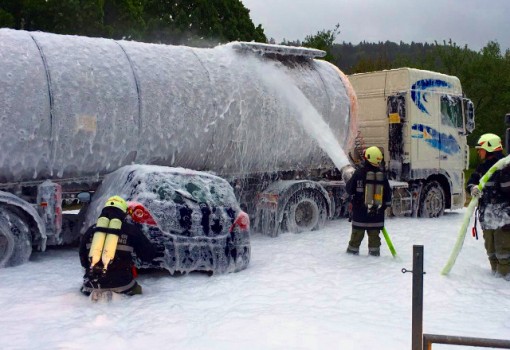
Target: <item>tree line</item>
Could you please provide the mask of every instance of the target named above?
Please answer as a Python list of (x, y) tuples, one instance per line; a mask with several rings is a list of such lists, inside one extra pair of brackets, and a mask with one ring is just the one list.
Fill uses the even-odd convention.
[(240, 40), (266, 42), (266, 38), (261, 25), (255, 27), (249, 16), (249, 10), (238, 0), (102, 0), (0, 0), (0, 26), (31, 31), (37, 30), (63, 34), (70, 34), (170, 44), (182, 44), (196, 46), (213, 46), (224, 42)]
[[(249, 11), (240, 0), (25, 0), (0, 0), (0, 27), (30, 30), (38, 30), (62, 34), (70, 34), (159, 43), (207, 47), (231, 41), (254, 41), (266, 43), (268, 40), (261, 25), (255, 26), (250, 18)], [(279, 44), (311, 47), (326, 51), (326, 59), (334, 64), (347, 74), (402, 67), (425, 69), (456, 76), (461, 80), (465, 94), (474, 102), (476, 113), (476, 130), (467, 139), (472, 146), (481, 134), (491, 131), (503, 137), (505, 128), (503, 116), (510, 111), (510, 51), (502, 52), (497, 42), (489, 42), (479, 51), (470, 50), (467, 46), (461, 47), (452, 41), (439, 43), (395, 43), (390, 41), (375, 43), (364, 42), (354, 45), (350, 43), (335, 43), (341, 33), (339, 23), (332, 29), (325, 29), (307, 36), (303, 40), (284, 41)]]

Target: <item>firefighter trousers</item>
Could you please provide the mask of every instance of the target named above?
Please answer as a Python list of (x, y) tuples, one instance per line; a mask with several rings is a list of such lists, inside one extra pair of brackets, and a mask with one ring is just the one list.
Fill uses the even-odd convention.
[[(381, 242), (380, 235), (380, 230), (376, 229), (370, 229), (366, 230), (368, 238), (368, 246), (369, 254), (374, 255), (379, 255), (380, 251)], [(359, 253), (359, 248), (361, 244), (364, 237), (365, 230), (352, 227), (352, 231), (351, 236), (349, 243), (348, 250), (352, 252)]]
[(487, 229), (483, 231), (484, 243), (485, 247), (491, 267), (492, 272), (504, 277), (510, 277), (510, 230), (500, 229)]

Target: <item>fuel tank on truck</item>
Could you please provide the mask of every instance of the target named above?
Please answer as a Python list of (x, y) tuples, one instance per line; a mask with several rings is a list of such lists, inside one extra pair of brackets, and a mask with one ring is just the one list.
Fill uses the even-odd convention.
[(299, 123), (300, 111), (291, 99), (279, 98), (274, 89), (294, 84), (331, 128), (340, 145), (346, 147), (353, 135), (355, 95), (343, 73), (334, 65), (315, 58), (318, 50), (236, 42), (212, 48), (196, 48), (34, 32), (0, 29), (0, 182), (79, 177), (101, 175), (130, 163), (178, 166), (227, 174), (241, 174), (333, 167), (331, 160)]

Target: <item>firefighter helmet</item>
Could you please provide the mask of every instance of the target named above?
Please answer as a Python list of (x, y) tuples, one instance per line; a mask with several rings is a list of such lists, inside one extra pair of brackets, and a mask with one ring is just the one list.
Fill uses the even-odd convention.
[(383, 159), (383, 156), (381, 151), (378, 147), (374, 146), (371, 146), (365, 150), (365, 154), (364, 155), (366, 160), (370, 163), (375, 166), (379, 166), (379, 165)]
[(502, 146), (501, 139), (500, 137), (494, 134), (490, 133), (487, 133), (482, 135), (479, 139), (477, 145), (474, 147), (478, 149), (483, 149), (488, 152), (502, 151)]
[(108, 199), (105, 205), (105, 207), (107, 207), (112, 206), (118, 208), (124, 212), (125, 214), (127, 211), (128, 206), (126, 202), (122, 197), (118, 196), (113, 196), (109, 198)]

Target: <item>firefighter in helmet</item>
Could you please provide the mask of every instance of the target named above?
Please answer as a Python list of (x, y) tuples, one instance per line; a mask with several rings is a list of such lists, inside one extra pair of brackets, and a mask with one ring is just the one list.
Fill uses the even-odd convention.
[(467, 183), (466, 190), (474, 197), (479, 198), (478, 208), (477, 212), (481, 227), (483, 231), (484, 243), (492, 273), (510, 280), (510, 167), (508, 166), (495, 172), (485, 184), (482, 191), (478, 186), (481, 178), (496, 162), (504, 157), (503, 153), (503, 149), (500, 137), (491, 133), (486, 133), (480, 137), (475, 147), (481, 162), (472, 174)]
[(352, 231), (350, 240), (347, 249), (347, 253), (358, 255), (360, 246), (366, 230), (368, 237), (368, 246), (369, 254), (373, 256), (379, 256), (381, 243), (380, 234), (381, 229), (384, 227), (385, 209), (391, 205), (391, 191), (389, 183), (383, 168), (381, 166), (383, 155), (380, 149), (376, 145), (366, 149), (364, 153), (364, 161), (361, 167), (356, 170), (350, 179), (346, 182), (346, 191), (350, 199), (352, 219)]
[(135, 280), (133, 275), (134, 265), (132, 253), (135, 253), (142, 261), (151, 261), (156, 257), (162, 255), (143, 233), (139, 227), (128, 219), (127, 211), (128, 206), (125, 200), (119, 196), (111, 196), (106, 202), (96, 223), (86, 231), (81, 240), (79, 252), (81, 263), (85, 270), (81, 292), (87, 295), (92, 295), (93, 299), (102, 293), (109, 293), (110, 297), (112, 292), (133, 295), (142, 293), (142, 288)]

